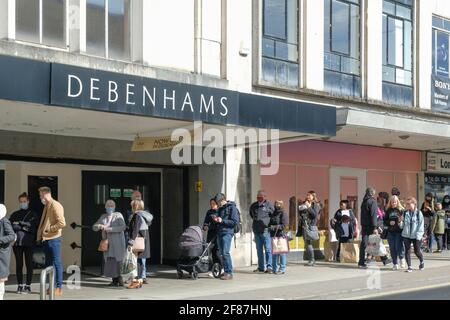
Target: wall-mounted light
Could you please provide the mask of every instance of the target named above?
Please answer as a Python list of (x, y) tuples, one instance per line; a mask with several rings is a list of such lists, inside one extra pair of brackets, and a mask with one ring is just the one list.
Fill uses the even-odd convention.
[(250, 49), (247, 45), (245, 41), (241, 41), (240, 46), (239, 54), (244, 57), (247, 57), (250, 53), (251, 50)]

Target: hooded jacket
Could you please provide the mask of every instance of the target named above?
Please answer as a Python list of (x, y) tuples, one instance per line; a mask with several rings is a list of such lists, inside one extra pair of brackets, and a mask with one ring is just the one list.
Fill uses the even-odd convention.
[(262, 234), (267, 231), (270, 223), (270, 217), (275, 211), (274, 206), (270, 201), (266, 200), (261, 203), (256, 202), (251, 205), (249, 210), (251, 218), (253, 219), (252, 229), (255, 234)]
[(16, 239), (16, 236), (13, 229), (11, 224), (6, 217), (6, 209), (4, 205), (0, 205), (0, 280), (8, 277), (9, 275), (10, 260), (11, 254), (11, 246), (12, 242)]
[(222, 218), (222, 223), (217, 224), (217, 232), (220, 236), (220, 234), (234, 234), (234, 227), (239, 224), (240, 220), (238, 211), (235, 202), (229, 201), (227, 203), (218, 209), (218, 217)]
[(436, 213), (434, 217), (433, 217), (431, 229), (433, 233), (438, 235), (442, 235), (445, 233), (446, 223), (446, 214), (444, 210), (439, 210), (441, 211), (436, 211)]

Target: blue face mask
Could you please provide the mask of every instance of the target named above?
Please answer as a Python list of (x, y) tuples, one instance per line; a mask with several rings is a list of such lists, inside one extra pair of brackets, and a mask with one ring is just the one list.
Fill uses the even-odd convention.
[(115, 208), (106, 208), (106, 213), (109, 215), (113, 214), (115, 210)]
[(29, 206), (29, 204), (27, 203), (20, 203), (20, 209), (24, 210), (28, 210)]

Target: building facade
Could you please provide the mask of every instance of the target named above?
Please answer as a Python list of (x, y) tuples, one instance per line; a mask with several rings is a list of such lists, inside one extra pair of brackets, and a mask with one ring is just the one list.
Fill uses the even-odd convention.
[[(0, 0), (0, 202), (4, 201), (11, 212), (17, 205), (17, 195), (28, 190), (34, 204), (38, 185), (49, 185), (65, 207), (69, 227), (64, 231), (63, 260), (65, 264), (77, 264), (87, 269), (98, 265), (97, 238), (87, 227), (102, 213), (104, 201), (114, 198), (122, 211), (127, 209), (131, 189), (141, 189), (156, 219), (152, 227), (152, 263), (170, 263), (177, 259), (178, 237), (186, 226), (201, 223), (211, 196), (222, 191), (241, 208), (244, 230), (232, 251), (236, 265), (248, 265), (256, 259), (247, 209), (260, 188), (266, 188), (271, 199), (289, 201), (303, 197), (308, 190), (316, 190), (329, 212), (334, 212), (340, 199), (350, 199), (358, 208), (367, 184), (386, 192), (396, 184), (405, 196), (424, 197), (427, 153), (450, 153), (450, 79), (448, 53), (450, 30), (450, 5), (444, 0), (77, 0)], [(249, 152), (245, 144), (224, 149), (224, 165), (174, 165), (170, 150), (134, 153), (130, 149), (136, 136), (165, 136), (175, 129), (192, 126), (195, 121), (202, 121), (205, 127), (221, 130), (228, 128), (279, 129), (281, 138), (279, 172), (271, 176), (260, 175), (262, 165), (245, 163)], [(294, 213), (290, 226), (295, 229)]]

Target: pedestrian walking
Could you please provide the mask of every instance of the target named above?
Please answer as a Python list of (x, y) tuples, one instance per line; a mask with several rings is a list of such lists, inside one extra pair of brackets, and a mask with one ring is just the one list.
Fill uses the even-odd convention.
[(274, 212), (274, 206), (271, 202), (267, 200), (266, 192), (263, 190), (259, 190), (257, 196), (257, 201), (250, 206), (249, 212), (253, 222), (252, 227), (255, 239), (258, 259), (258, 268), (253, 272), (268, 273), (273, 273), (272, 260), (271, 238), (269, 230), (270, 218)]
[[(33, 253), (36, 242), (38, 223), (39, 225), (39, 217), (29, 206), (29, 198), (27, 193), (22, 193), (18, 198), (20, 209), (11, 215), (10, 220), (17, 238), (13, 248), (14, 255), (16, 260), (16, 274), (18, 287), (17, 294), (31, 294), (31, 285), (33, 278)], [(24, 260), (27, 272), (26, 282), (23, 281), (23, 272)]]
[(5, 283), (8, 279), (10, 268), (11, 246), (16, 237), (14, 231), (10, 222), (6, 217), (7, 211), (6, 207), (2, 204), (0, 204), (0, 300), (3, 300), (5, 291)]
[[(285, 213), (284, 209), (284, 205), (283, 201), (275, 201), (274, 208), (275, 206), (275, 210), (271, 216), (269, 225), (270, 233), (271, 238), (278, 238), (285, 237), (285, 229), (289, 224), (289, 219), (288, 214)], [(273, 274), (284, 275), (286, 271), (287, 253), (283, 253), (281, 254), (276, 254), (272, 255), (272, 260), (273, 270)]]
[[(210, 254), (214, 263), (220, 263), (220, 254), (218, 246), (217, 231), (217, 225), (215, 219), (218, 215), (218, 206), (215, 199), (210, 199), (210, 209), (206, 213), (203, 224), (203, 230), (207, 232), (207, 240), (206, 238), (207, 243), (210, 243)], [(207, 274), (211, 277), (213, 277), (212, 271)]]
[(62, 296), (63, 274), (63, 268), (61, 260), (61, 252), (62, 230), (66, 225), (63, 206), (59, 202), (52, 198), (52, 190), (48, 187), (40, 187), (39, 192), (41, 201), (44, 205), (43, 213), (40, 222), (37, 234), (37, 240), (43, 244), (45, 255), (45, 263), (46, 267), (53, 266), (55, 269), (55, 296)]
[(101, 232), (102, 239), (99, 246), (99, 251), (103, 252), (104, 265), (103, 272), (105, 277), (113, 278), (109, 286), (116, 287), (123, 287), (124, 284), (121, 275), (121, 268), (125, 255), (125, 238), (124, 233), (126, 226), (124, 219), (121, 213), (116, 211), (116, 203), (112, 200), (108, 200), (105, 204), (105, 209), (106, 213), (102, 214), (98, 220), (93, 226), (93, 230), (96, 232)]
[(376, 190), (371, 187), (366, 189), (365, 196), (361, 205), (361, 233), (362, 239), (360, 249), (360, 254), (358, 266), (361, 268), (367, 268), (366, 257), (366, 250), (370, 234), (371, 235), (379, 235), (378, 226), (378, 206), (376, 198)]
[(400, 221), (404, 214), (405, 209), (402, 205), (397, 195), (390, 198), (384, 220), (384, 224), (387, 229), (387, 238), (389, 245), (391, 256), (393, 263), (393, 270), (405, 269), (406, 265), (404, 245), (402, 235), (402, 230), (400, 227)]
[(405, 247), (405, 251), (406, 259), (408, 267), (407, 272), (412, 272), (411, 251), (411, 246), (413, 246), (415, 254), (420, 262), (419, 269), (424, 270), (425, 266), (424, 262), (424, 258), (421, 249), (421, 243), (423, 239), (424, 233), (424, 217), (421, 211), (417, 207), (417, 200), (412, 197), (406, 200), (406, 210), (404, 216), (400, 218), (400, 227), (402, 230), (402, 236), (404, 241)]

